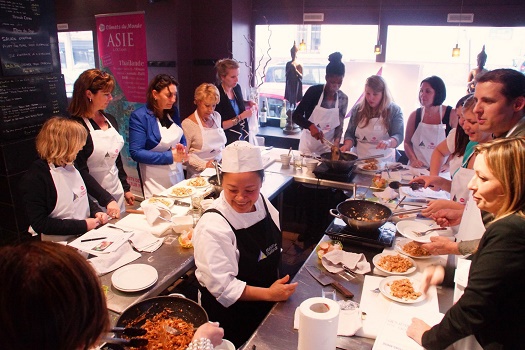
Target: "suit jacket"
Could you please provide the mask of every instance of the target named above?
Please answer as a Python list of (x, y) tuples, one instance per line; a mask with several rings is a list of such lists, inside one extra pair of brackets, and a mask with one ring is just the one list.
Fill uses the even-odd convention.
[[(150, 150), (157, 146), (161, 139), (160, 131), (155, 114), (145, 106), (143, 106), (134, 111), (130, 116), (129, 125), (129, 148), (132, 159), (139, 163), (161, 165), (173, 164), (173, 156), (170, 149), (163, 152), (151, 152)], [(181, 126), (178, 110), (174, 105), (174, 112), (172, 118), (177, 125)], [(183, 135), (180, 143), (185, 145), (186, 141)]]
[[(231, 119), (237, 116), (231, 104), (229, 99), (220, 83), (217, 86), (220, 96), (220, 100), (215, 109), (221, 116), (221, 122)], [(244, 120), (244, 128), (241, 123), (240, 123), (228, 129), (224, 129), (227, 139), (227, 145), (235, 141), (242, 140), (248, 141), (248, 123)], [(239, 107), (241, 114), (245, 109), (245, 105), (240, 85), (236, 85), (233, 89), (234, 94), (236, 102)]]

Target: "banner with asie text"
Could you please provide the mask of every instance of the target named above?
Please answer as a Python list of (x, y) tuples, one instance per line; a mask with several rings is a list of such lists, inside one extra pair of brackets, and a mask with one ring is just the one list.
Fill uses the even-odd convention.
[(129, 118), (131, 113), (146, 102), (146, 93), (148, 81), (145, 20), (143, 12), (104, 14), (94, 16), (96, 20), (99, 61), (99, 68), (113, 76), (116, 84), (113, 93), (113, 100), (105, 111), (115, 116), (119, 124), (119, 131), (126, 141), (121, 153), (123, 162), (133, 193), (142, 196), (142, 192), (138, 175), (136, 164), (131, 158), (129, 152)]

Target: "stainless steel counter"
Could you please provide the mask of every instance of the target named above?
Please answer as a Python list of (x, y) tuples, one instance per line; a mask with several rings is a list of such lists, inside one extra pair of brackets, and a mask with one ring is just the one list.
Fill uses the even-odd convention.
[[(305, 266), (314, 265), (322, 266), (314, 250), (294, 278), (292, 282), (299, 282), (296, 291), (286, 302), (277, 302), (268, 315), (245, 345), (240, 349), (253, 350), (297, 349), (298, 341), (298, 331), (293, 328), (295, 310), (306, 299), (321, 296), (322, 286), (306, 271)], [(371, 350), (375, 340), (356, 336), (350, 337), (338, 336), (336, 346), (344, 349)], [(364, 280), (364, 276), (360, 275), (355, 279), (348, 281), (334, 274), (335, 279), (354, 294), (353, 301), (360, 302)], [(437, 293), (441, 312), (445, 313), (452, 304), (453, 288), (439, 288)], [(382, 248), (358, 247), (353, 246), (352, 251), (364, 254), (368, 261), (372, 261), (374, 255), (381, 253)], [(337, 300), (344, 300), (343, 296), (337, 291)], [(322, 241), (329, 240), (328, 236), (323, 236)]]
[[(133, 262), (133, 264), (141, 263), (150, 265), (156, 268), (160, 279), (150, 288), (144, 291), (129, 293), (119, 291), (112, 286), (111, 279), (113, 272), (106, 274), (100, 278), (102, 285), (107, 286), (109, 290), (107, 303), (110, 310), (110, 316), (112, 324), (114, 324), (122, 312), (131, 305), (151, 297), (157, 296), (188, 271), (195, 267), (193, 255), (193, 249), (183, 249), (175, 238), (170, 244), (165, 243), (156, 251), (152, 253), (141, 252), (142, 256)], [(284, 189), (293, 182), (293, 177), (269, 172), (265, 174), (265, 179), (261, 192), (264, 196), (272, 200), (276, 199), (279, 207), (282, 200), (280, 195)]]

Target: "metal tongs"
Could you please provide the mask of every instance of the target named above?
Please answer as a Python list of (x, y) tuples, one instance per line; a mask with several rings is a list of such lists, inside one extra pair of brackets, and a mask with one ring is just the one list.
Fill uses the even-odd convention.
[(219, 186), (223, 185), (221, 183), (221, 179), (220, 175), (221, 171), (221, 167), (218, 161), (214, 161), (213, 164), (215, 168), (216, 172), (217, 180), (217, 185)]

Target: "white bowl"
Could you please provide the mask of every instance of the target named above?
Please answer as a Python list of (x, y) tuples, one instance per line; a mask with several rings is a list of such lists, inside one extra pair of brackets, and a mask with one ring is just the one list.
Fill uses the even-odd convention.
[(214, 347), (215, 350), (234, 350), (236, 349), (233, 343), (230, 341), (226, 339), (223, 339), (221, 344), (217, 345), (219, 346)]
[(317, 166), (319, 161), (310, 159), (306, 161), (306, 167), (308, 171), (313, 172)]
[(178, 233), (182, 233), (182, 231), (187, 230), (193, 228), (193, 220), (192, 216), (186, 215), (184, 216), (176, 216), (172, 217), (173, 224), (172, 228), (174, 232)]

